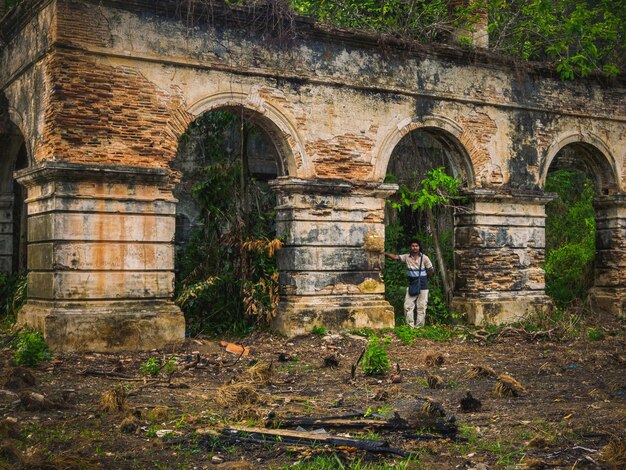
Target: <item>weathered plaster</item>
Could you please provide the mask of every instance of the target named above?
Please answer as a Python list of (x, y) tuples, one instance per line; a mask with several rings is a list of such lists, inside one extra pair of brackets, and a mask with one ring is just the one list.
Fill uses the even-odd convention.
[[(407, 47), (400, 43), (378, 44), (376, 38), (349, 32), (325, 32), (307, 21), (296, 21), (296, 35), (281, 45), (249, 32), (246, 10), (216, 5), (212, 18), (181, 18), (179, 1), (28, 0), (0, 26), (5, 43), (0, 50), (0, 89), (6, 98), (11, 118), (25, 137), (33, 163), (66, 162), (85, 166), (90, 184), (70, 184), (58, 198), (70, 212), (40, 212), (39, 192), (68, 183), (60, 172), (50, 182), (29, 182), (30, 264), (42, 299), (71, 299), (77, 305), (94, 303), (93, 294), (123, 301), (143, 291), (143, 301), (155, 301), (176, 317), (171, 305), (173, 214), (172, 188), (180, 176), (173, 164), (180, 136), (197, 116), (215, 109), (241, 110), (268, 133), (278, 153), (278, 223), (286, 242), (278, 260), (281, 271), (281, 315), (275, 324), (291, 335), (308, 331), (315, 323), (342, 328), (391, 325), (394, 317), (383, 297), (381, 239), (384, 235), (384, 199), (391, 189), (381, 187), (392, 152), (406, 133), (423, 130), (455, 150), (452, 171), (463, 180), (472, 201), (469, 214), (458, 214), (456, 227), (457, 279), (455, 305), (476, 321), (518, 318), (546, 307), (543, 276), (545, 176), (557, 152), (570, 144), (579, 146), (606, 200), (598, 217), (600, 227), (622, 208), (620, 196), (626, 191), (626, 104), (623, 80), (608, 84), (595, 78), (563, 83), (551, 73), (483, 52), (436, 45)], [(162, 171), (168, 181), (141, 184), (146, 203), (128, 185), (121, 189), (129, 201), (127, 206), (92, 193), (99, 180), (92, 168), (118, 166)], [(623, 264), (623, 251), (603, 248), (601, 256), (612, 268), (597, 275), (603, 303), (619, 314), (626, 282), (613, 271)], [(27, 311), (53, 336), (62, 334), (45, 326), (43, 301), (31, 295)], [(604, 235), (611, 247), (623, 245), (624, 233), (611, 227)], [(82, 274), (90, 270), (102, 270), (96, 286)], [(170, 239), (151, 240), (149, 233), (167, 234)], [(92, 208), (94, 198), (105, 207), (103, 214)], [(98, 257), (96, 247), (107, 252), (106, 260)], [(147, 251), (140, 253), (136, 245), (140, 238)], [(141, 263), (146, 274), (133, 274)], [(65, 306), (54, 314), (64, 319)], [(83, 246), (68, 249), (79, 238)], [(116, 227), (104, 236), (103, 227)]]

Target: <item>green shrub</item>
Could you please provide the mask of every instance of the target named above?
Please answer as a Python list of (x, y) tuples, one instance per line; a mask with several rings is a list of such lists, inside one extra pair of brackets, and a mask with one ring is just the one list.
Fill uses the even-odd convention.
[(585, 295), (592, 276), (592, 265), (595, 253), (589, 247), (582, 244), (567, 244), (549, 252), (546, 257), (545, 267), (546, 281), (546, 293), (551, 296), (559, 307), (565, 307), (576, 299), (583, 299)]
[(140, 372), (145, 375), (154, 376), (152, 377), (158, 376), (161, 370), (161, 366), (159, 362), (156, 358), (148, 358), (140, 367)]
[(599, 341), (603, 339), (604, 339), (604, 333), (601, 329), (597, 328), (592, 328), (587, 331), (589, 341)]
[(312, 330), (312, 334), (321, 337), (325, 336), (327, 334), (327, 330), (324, 326), (320, 325), (315, 325)]
[(380, 375), (390, 370), (390, 364), (387, 352), (387, 347), (389, 340), (388, 338), (381, 339), (376, 336), (372, 336), (369, 341), (363, 358), (363, 370), (366, 375)]
[(593, 284), (593, 263), (595, 255), (595, 222), (593, 204), (595, 189), (592, 181), (583, 173), (579, 171), (559, 170), (548, 174), (546, 182), (546, 191), (557, 193), (557, 197), (546, 206), (546, 260), (544, 266), (546, 278), (546, 293), (552, 297), (558, 307), (564, 308), (577, 299), (584, 299), (588, 289)]
[(51, 356), (46, 343), (41, 333), (25, 329), (19, 331), (12, 342), (12, 346), (14, 350), (14, 362), (18, 365), (23, 365), (31, 367), (36, 365), (40, 362), (49, 360)]
[(165, 375), (169, 375), (176, 371), (177, 368), (176, 363), (176, 357), (172, 357), (162, 362), (155, 358), (148, 358), (140, 367), (140, 372), (145, 375), (155, 377), (162, 373)]

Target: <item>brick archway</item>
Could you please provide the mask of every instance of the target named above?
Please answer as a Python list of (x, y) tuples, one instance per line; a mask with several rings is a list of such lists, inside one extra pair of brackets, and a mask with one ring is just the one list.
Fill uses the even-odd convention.
[(580, 154), (583, 160), (582, 165), (588, 170), (590, 175), (594, 180), (598, 193), (604, 195), (615, 192), (619, 186), (619, 170), (615, 159), (607, 145), (598, 137), (591, 133), (583, 132), (576, 132), (572, 131), (559, 135), (545, 153), (540, 172), (539, 183), (540, 188), (544, 190), (548, 173), (551, 165), (561, 150), (567, 147), (576, 146), (581, 150)]
[(475, 183), (475, 174), (471, 156), (483, 151), (474, 144), (462, 127), (450, 119), (440, 116), (428, 116), (418, 120), (406, 119), (398, 123), (384, 139), (379, 153), (376, 159), (376, 165), (374, 171), (374, 178), (379, 181), (383, 180), (393, 152), (396, 147), (405, 136), (414, 131), (422, 131), (430, 134), (437, 139), (444, 142), (455, 151), (451, 152), (452, 159), (450, 163), (455, 177), (460, 179), (469, 187), (473, 187)]
[(280, 176), (303, 177), (311, 177), (313, 173), (312, 166), (308, 160), (300, 137), (295, 127), (282, 111), (272, 104), (252, 93), (248, 94), (231, 92), (217, 94), (202, 98), (194, 103), (189, 107), (188, 112), (196, 117), (211, 111), (224, 110), (235, 112), (242, 110), (246, 116), (267, 133), (275, 147), (279, 158), (277, 163)]

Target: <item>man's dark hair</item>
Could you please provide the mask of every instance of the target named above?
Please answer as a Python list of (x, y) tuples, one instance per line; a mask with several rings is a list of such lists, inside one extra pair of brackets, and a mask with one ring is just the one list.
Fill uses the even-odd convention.
[(423, 253), (423, 246), (420, 240), (416, 239), (411, 239), (409, 245), (409, 246), (413, 244), (413, 243), (417, 243), (419, 245), (420, 249), (420, 253)]

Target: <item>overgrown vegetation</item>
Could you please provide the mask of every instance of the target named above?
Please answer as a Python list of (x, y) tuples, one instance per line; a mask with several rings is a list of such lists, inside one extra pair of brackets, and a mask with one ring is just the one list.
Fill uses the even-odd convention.
[(0, 324), (2, 329), (6, 329), (15, 323), (17, 314), (25, 302), (26, 298), (27, 279), (25, 275), (0, 273)]
[(369, 340), (363, 358), (363, 370), (366, 375), (380, 375), (390, 370), (390, 364), (387, 352), (389, 342), (389, 338), (380, 338), (375, 335), (369, 337)]
[[(572, 79), (577, 76), (585, 76), (592, 72), (600, 72), (609, 76), (617, 75), (623, 70), (626, 45), (626, 3), (622, 0), (478, 0), (462, 2), (451, 0), (370, 0), (366, 1), (354, 0), (324, 1), (290, 0), (296, 11), (332, 25), (363, 29), (424, 41), (449, 41), (451, 29), (458, 28), (471, 32), (472, 26), (482, 16), (487, 14), (490, 49), (500, 53), (515, 56), (527, 61), (552, 61), (563, 79)], [(470, 34), (459, 37), (461, 44), (472, 46)]]
[(31, 367), (35, 366), (39, 363), (50, 359), (50, 353), (42, 334), (28, 329), (22, 329), (17, 334), (10, 344), (14, 350), (14, 361), (16, 365), (23, 365)]
[(211, 112), (196, 120), (181, 140), (178, 154), (200, 153), (204, 162), (198, 182), (192, 187), (192, 193), (201, 212), (189, 241), (179, 253), (177, 280), (177, 303), (184, 310), (190, 334), (244, 334), (252, 324), (266, 322), (274, 316), (278, 302), (278, 276), (275, 255), (283, 243), (274, 237), (274, 206), (273, 197), (266, 183), (254, 179), (249, 168), (247, 144), (250, 135), (259, 131), (243, 117), (230, 112)]
[[(294, 14), (312, 17), (323, 24), (332, 27), (344, 27), (375, 32), (384, 36), (431, 42), (450, 42), (453, 31), (465, 31), (455, 38), (462, 47), (472, 48), (472, 34), (479, 20), (487, 16), (490, 49), (501, 54), (520, 58), (525, 61), (550, 61), (563, 79), (570, 79), (596, 72), (609, 76), (621, 74), (625, 66), (626, 36), (626, 0), (407, 0), (263, 0), (226, 0), (227, 4), (247, 5), (254, 9), (259, 18), (247, 26), (258, 30), (264, 36), (269, 32), (283, 41), (291, 41), (295, 37)], [(202, 10), (211, 18), (213, 5), (221, 2), (215, 0), (189, 2), (186, 15), (188, 19)], [(11, 9), (22, 0), (4, 0), (5, 8)]]
[(575, 170), (559, 170), (548, 174), (546, 190), (557, 194), (556, 199), (549, 203), (546, 208), (547, 215), (546, 230), (546, 260), (544, 265), (546, 276), (546, 291), (562, 309), (575, 301), (580, 301), (584, 299), (589, 288), (593, 283), (593, 263), (595, 255), (595, 217), (592, 203), (595, 192), (593, 182), (582, 172)]

